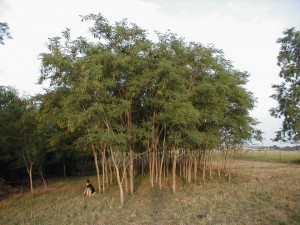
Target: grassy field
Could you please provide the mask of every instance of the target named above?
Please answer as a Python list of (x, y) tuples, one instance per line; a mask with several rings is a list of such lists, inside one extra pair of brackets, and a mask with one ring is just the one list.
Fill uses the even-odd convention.
[(262, 150), (260, 151), (243, 151), (239, 153), (238, 153), (234, 156), (238, 159), (254, 161), (273, 162), (289, 163), (293, 163), (300, 164), (300, 151), (282, 151), (276, 150), (266, 151)]
[[(133, 196), (126, 195), (124, 207), (120, 207), (117, 187), (112, 187), (104, 194), (97, 194), (88, 198), (82, 196), (86, 177), (49, 180), (47, 192), (41, 188), (37, 189), (34, 199), (28, 194), (13, 196), (0, 202), (0, 224), (56, 224), (140, 224), (250, 224), (272, 224), (285, 225), (300, 224), (300, 165), (262, 162), (234, 161), (232, 167), (233, 176), (230, 182), (223, 179), (215, 179), (191, 185), (180, 182), (180, 187), (176, 194), (172, 194), (166, 180), (164, 190), (151, 189), (148, 179), (141, 180)], [(96, 181), (94, 176), (91, 181)]]

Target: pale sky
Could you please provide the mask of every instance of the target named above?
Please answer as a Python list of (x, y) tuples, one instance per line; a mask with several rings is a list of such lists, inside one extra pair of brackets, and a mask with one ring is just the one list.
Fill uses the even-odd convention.
[(70, 28), (73, 39), (80, 35), (86, 36), (88, 29), (88, 24), (81, 22), (79, 15), (86, 15), (92, 13), (100, 13), (112, 23), (125, 18), (148, 31), (150, 38), (155, 30), (163, 32), (170, 30), (189, 41), (193, 41), (205, 44), (212, 44), (217, 48), (223, 50), (227, 59), (231, 60), (235, 68), (244, 71), (248, 71), (251, 75), (246, 88), (253, 93), (257, 100), (256, 108), (251, 112), (252, 116), (262, 123), (257, 127), (264, 132), (264, 145), (282, 145), (278, 143), (274, 143), (270, 140), (281, 125), (281, 121), (270, 116), (269, 109), (277, 104), (270, 96), (275, 92), (270, 85), (280, 83), (278, 75), (280, 69), (276, 64), (280, 45), (275, 43), (285, 29), (293, 27), (300, 31), (300, 0), (183, 0), (39, 0), (0, 0), (0, 22), (8, 22), (14, 40), (5, 40), (5, 45), (0, 47), (0, 85), (12, 86), (18, 89), (20, 93), (35, 94), (42, 92), (41, 86), (34, 84), (38, 81), (40, 64), (38, 57), (40, 53), (47, 51), (45, 44), (50, 37), (59, 36), (65, 28)]

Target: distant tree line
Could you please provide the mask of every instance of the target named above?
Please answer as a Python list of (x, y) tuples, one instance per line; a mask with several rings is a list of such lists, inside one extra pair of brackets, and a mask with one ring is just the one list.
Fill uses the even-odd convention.
[(289, 151), (300, 150), (300, 145), (292, 146), (284, 146), (282, 147), (275, 145), (267, 147), (271, 150), (284, 150)]
[(0, 133), (1, 153), (0, 158), (1, 176), (11, 176), (18, 171), (26, 171), (30, 179), (31, 190), (33, 195), (33, 176), (39, 174), (46, 188), (45, 173), (72, 175), (96, 173), (98, 191), (103, 192), (115, 181), (118, 185), (122, 205), (126, 193), (133, 194), (138, 177), (149, 179), (151, 187), (163, 188), (163, 180), (169, 179), (172, 192), (176, 192), (176, 181), (179, 177), (189, 183), (230, 173), (228, 158), (236, 149), (254, 139), (261, 140), (261, 132), (255, 128), (257, 121), (248, 114), (256, 102), (252, 94), (244, 88), (249, 74), (234, 69), (230, 61), (225, 59), (221, 50), (193, 42), (188, 42), (172, 33), (157, 33), (157, 42), (149, 39), (145, 30), (124, 20), (111, 24), (101, 15), (92, 14), (82, 17), (82, 21), (91, 21), (94, 25), (89, 29), (94, 39), (80, 37), (72, 40), (70, 30), (66, 29), (61, 36), (49, 39), (47, 52), (41, 54), (41, 75), (38, 83), (48, 85), (44, 94), (31, 97), (21, 97), (15, 89), (8, 87), (0, 87)]
[(295, 145), (297, 146), (290, 146), (280, 147), (281, 150), (300, 150), (300, 145)]
[(300, 145), (290, 146), (285, 146), (281, 147), (276, 145), (271, 145), (273, 146), (244, 146), (244, 148), (255, 149), (266, 150), (264, 149), (275, 150), (285, 150), (289, 151), (300, 150)]

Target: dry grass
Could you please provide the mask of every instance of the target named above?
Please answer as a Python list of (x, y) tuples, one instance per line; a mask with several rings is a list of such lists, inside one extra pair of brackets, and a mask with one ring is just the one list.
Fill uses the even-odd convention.
[(122, 208), (119, 204), (118, 192), (116, 187), (112, 187), (104, 194), (97, 194), (89, 198), (84, 198), (82, 194), (85, 178), (70, 178), (66, 180), (52, 180), (49, 184), (49, 191), (40, 190), (36, 197), (32, 198), (27, 194), (0, 201), (0, 224), (250, 224), (276, 224), (280, 225), (287, 224), (300, 224), (300, 165), (242, 161), (235, 161), (233, 165), (233, 177), (230, 182), (223, 179), (208, 180), (197, 184), (187, 185), (183, 181), (178, 182), (180, 187), (176, 194), (172, 194), (168, 185), (168, 181), (165, 181), (164, 190), (151, 189), (148, 179), (141, 180), (133, 196), (127, 195), (125, 199), (126, 203)]
[(243, 151), (237, 154), (236, 153), (236, 158), (253, 161), (259, 161), (272, 162), (289, 163), (300, 164), (300, 151), (286, 151), (272, 150), (266, 151), (263, 150), (259, 151)]

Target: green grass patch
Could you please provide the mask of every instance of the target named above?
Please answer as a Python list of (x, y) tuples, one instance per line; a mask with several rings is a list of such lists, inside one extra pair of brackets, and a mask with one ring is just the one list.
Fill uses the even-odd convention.
[[(132, 195), (125, 195), (125, 205), (120, 207), (118, 189), (116, 185), (109, 187), (105, 193), (97, 193), (90, 197), (83, 197), (86, 177), (54, 179), (48, 181), (48, 190), (44, 191), (42, 187), (37, 189), (34, 199), (29, 193), (13, 196), (0, 202), (0, 224), (37, 224), (41, 225), (52, 224), (160, 224), (263, 224), (285, 224), (294, 225), (299, 224), (300, 212), (300, 176), (300, 166), (294, 165), (274, 164), (242, 161), (241, 166), (232, 168), (232, 178), (230, 182), (223, 179), (214, 179), (189, 185), (183, 184), (179, 187), (177, 192), (173, 194), (170, 189), (170, 180), (164, 180), (164, 189), (150, 188), (149, 177), (135, 183), (136, 192)], [(96, 184), (96, 177), (91, 177), (92, 182)]]
[(291, 163), (300, 164), (300, 151), (284, 151), (272, 150), (266, 151), (260, 150), (262, 151), (242, 151), (239, 153), (235, 153), (235, 158), (243, 160), (257, 161), (266, 162), (287, 163)]

